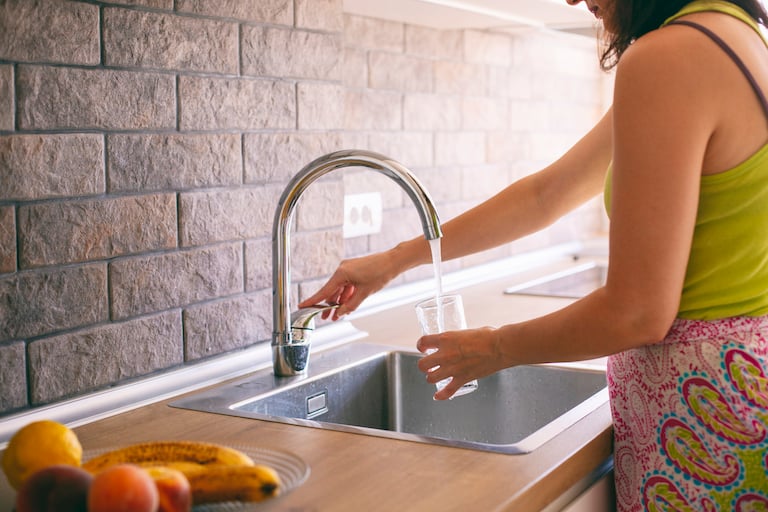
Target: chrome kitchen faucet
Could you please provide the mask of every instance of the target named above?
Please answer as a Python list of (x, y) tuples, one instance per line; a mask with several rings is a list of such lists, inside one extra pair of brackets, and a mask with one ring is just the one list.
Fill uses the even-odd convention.
[(310, 184), (329, 172), (346, 167), (365, 167), (385, 175), (397, 183), (413, 201), (419, 214), (426, 239), (433, 240), (442, 236), (439, 219), (431, 197), (410, 170), (392, 159), (373, 152), (361, 150), (344, 150), (325, 155), (311, 162), (295, 175), (287, 185), (281, 196), (275, 213), (272, 236), (273, 250), (273, 327), (272, 348), (274, 372), (276, 376), (289, 376), (300, 375), (306, 372), (310, 353), (311, 331), (314, 327), (315, 315), (336, 305), (318, 305), (295, 312), (292, 319), (290, 312), (290, 273), (289, 269), (290, 249), (289, 235), (295, 207), (300, 197)]

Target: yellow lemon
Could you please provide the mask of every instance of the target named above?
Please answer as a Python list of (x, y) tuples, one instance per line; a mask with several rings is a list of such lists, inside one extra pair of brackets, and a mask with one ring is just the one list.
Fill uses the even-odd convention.
[(57, 464), (80, 466), (82, 457), (82, 447), (75, 433), (63, 424), (49, 420), (43, 420), (30, 423), (24, 426), (11, 437), (2, 459), (2, 468), (9, 482), (14, 489), (19, 489), (22, 483), (35, 472), (45, 467)]

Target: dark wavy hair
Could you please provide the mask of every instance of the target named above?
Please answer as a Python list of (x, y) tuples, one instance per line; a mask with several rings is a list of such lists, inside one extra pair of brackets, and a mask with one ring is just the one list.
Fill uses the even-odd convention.
[[(614, 68), (624, 51), (638, 38), (647, 33), (660, 27), (665, 20), (676, 13), (692, 0), (617, 0), (614, 4), (614, 21), (616, 28), (615, 33), (605, 33), (606, 46), (600, 57), (601, 66), (605, 71)], [(759, 0), (727, 0), (731, 3), (741, 8), (748, 13), (751, 17), (764, 26), (768, 25), (768, 14)]]

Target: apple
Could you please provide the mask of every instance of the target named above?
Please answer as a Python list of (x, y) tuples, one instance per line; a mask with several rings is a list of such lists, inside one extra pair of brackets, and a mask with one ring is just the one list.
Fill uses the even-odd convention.
[(83, 469), (75, 466), (59, 464), (45, 467), (31, 474), (20, 487), (16, 497), (15, 507), (17, 512), (86, 512), (87, 498), (89, 490), (93, 480), (93, 476)]

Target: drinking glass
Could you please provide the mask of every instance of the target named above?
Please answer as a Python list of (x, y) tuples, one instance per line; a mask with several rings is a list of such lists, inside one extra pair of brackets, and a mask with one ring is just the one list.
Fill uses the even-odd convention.
[[(461, 294), (447, 294), (419, 302), (415, 307), (417, 316), (423, 335), (435, 334), (447, 331), (461, 330), (467, 327)], [(474, 380), (465, 384), (455, 392), (452, 398), (464, 395), (475, 391), (478, 387), (478, 381)], [(441, 390), (450, 382), (451, 378), (447, 378), (436, 383), (437, 391)], [(432, 353), (434, 349), (427, 352)]]

